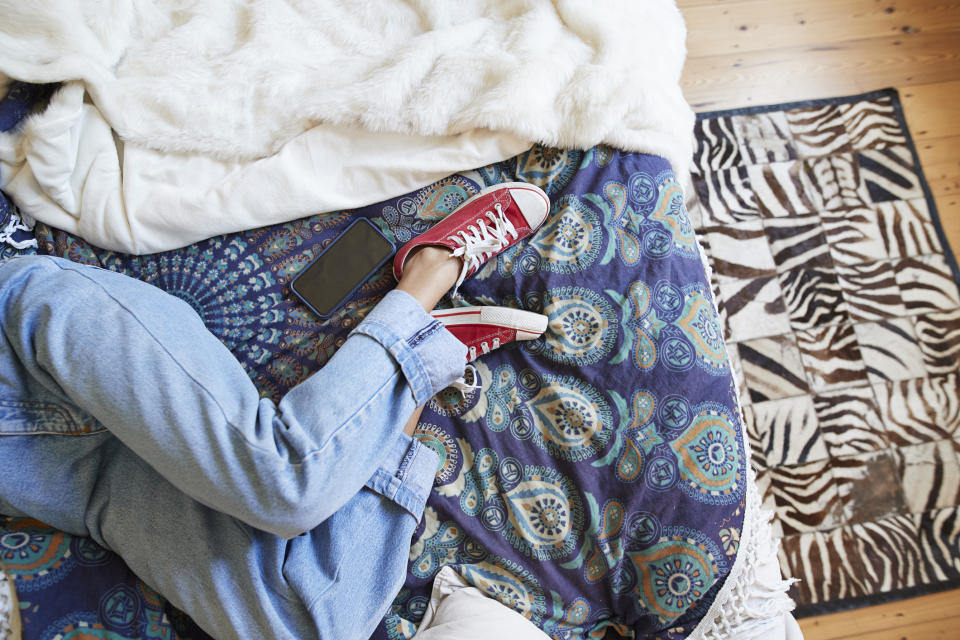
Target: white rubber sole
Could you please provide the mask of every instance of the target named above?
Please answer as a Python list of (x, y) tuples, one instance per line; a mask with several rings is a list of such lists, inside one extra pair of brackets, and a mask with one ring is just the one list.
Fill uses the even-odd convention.
[(509, 189), (511, 195), (531, 229), (537, 229), (545, 220), (549, 213), (551, 204), (549, 198), (545, 192), (535, 185), (523, 182), (508, 182), (489, 186), (472, 196), (458, 207), (462, 207), (471, 201), (497, 190)]
[(434, 311), (430, 314), (448, 326), (455, 325), (471, 324), (492, 325), (510, 328), (517, 332), (516, 340), (532, 340), (541, 336), (547, 328), (548, 317), (537, 313), (505, 307), (484, 306), (482, 307), (464, 307)]

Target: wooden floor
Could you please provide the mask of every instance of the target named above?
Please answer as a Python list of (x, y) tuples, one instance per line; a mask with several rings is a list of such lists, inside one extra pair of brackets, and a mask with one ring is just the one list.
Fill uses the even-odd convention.
[[(889, 87), (899, 90), (905, 114), (954, 255), (960, 259), (960, 0), (677, 0), (688, 25), (688, 58), (682, 82), (687, 100), (700, 111), (848, 95)], [(960, 637), (960, 590), (800, 621), (807, 640), (830, 639), (913, 640)]]

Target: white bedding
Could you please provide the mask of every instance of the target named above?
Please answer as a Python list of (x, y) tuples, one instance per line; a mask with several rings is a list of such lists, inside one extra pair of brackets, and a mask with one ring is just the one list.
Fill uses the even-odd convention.
[[(29, 216), (77, 231), (93, 244), (135, 253), (171, 249), (205, 236), (336, 209), (358, 206), (397, 196), (446, 175), (509, 157), (534, 142), (581, 149), (601, 143), (668, 158), (681, 176), (692, 153), (692, 113), (678, 87), (685, 53), (683, 21), (672, 0), (379, 0), (358, 3), (306, 0), (114, 0), (99, 2), (0, 0), (0, 72), (30, 82), (75, 81), (89, 98), (68, 87), (57, 116), (41, 115), (29, 132), (0, 138), (0, 184)], [(345, 184), (327, 200), (308, 190), (271, 209), (267, 198), (235, 194), (224, 185), (244, 184), (250, 192), (269, 193), (292, 168), (283, 161), (263, 164), (262, 160), (290, 150), (302, 146), (295, 161), (303, 177), (324, 180), (322, 193)], [(306, 135), (318, 125), (332, 127), (330, 135)], [(381, 169), (405, 172), (381, 181)], [(404, 158), (403, 140), (415, 150)], [(168, 191), (186, 185), (179, 196)]]
[(293, 138), (269, 157), (251, 161), (221, 160), (208, 155), (164, 152), (131, 143), (120, 143), (95, 106), (84, 102), (84, 87), (79, 83), (68, 83), (54, 97), (43, 114), (31, 118), (15, 136), (0, 135), (0, 185), (25, 215), (80, 236), (99, 247), (135, 254), (146, 254), (180, 247), (216, 235), (284, 222), (316, 213), (352, 209), (408, 193), (457, 172), (509, 158), (528, 148), (531, 143), (506, 133), (476, 130), (453, 136), (424, 136), (374, 132), (321, 124)]

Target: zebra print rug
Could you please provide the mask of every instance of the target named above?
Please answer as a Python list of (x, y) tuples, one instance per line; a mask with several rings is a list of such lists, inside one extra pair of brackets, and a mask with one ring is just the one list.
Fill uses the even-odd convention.
[(741, 393), (752, 456), (766, 507), (774, 511), (782, 546), (779, 558), (785, 574), (801, 579), (793, 593), (801, 617), (960, 586), (960, 291), (960, 273), (947, 244), (894, 90), (856, 96), (698, 115), (692, 217), (713, 267), (713, 283)]

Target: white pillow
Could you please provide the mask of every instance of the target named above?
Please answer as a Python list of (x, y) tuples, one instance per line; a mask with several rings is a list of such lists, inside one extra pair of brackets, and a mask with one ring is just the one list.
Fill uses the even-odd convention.
[(513, 640), (550, 640), (546, 634), (519, 613), (503, 605), (495, 599), (488, 597), (478, 589), (471, 586), (449, 566), (445, 566), (437, 574), (425, 615), (413, 640), (487, 640), (498, 637)]

